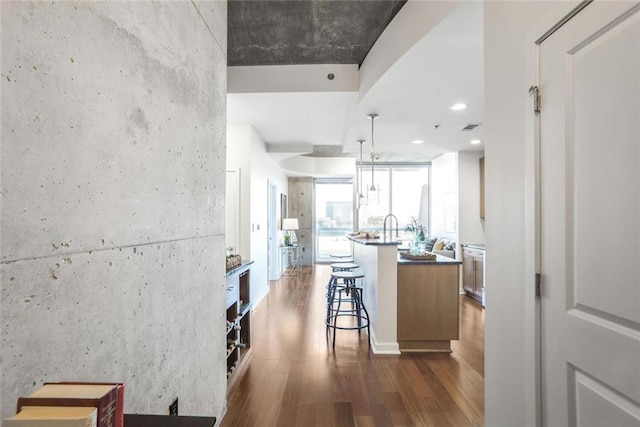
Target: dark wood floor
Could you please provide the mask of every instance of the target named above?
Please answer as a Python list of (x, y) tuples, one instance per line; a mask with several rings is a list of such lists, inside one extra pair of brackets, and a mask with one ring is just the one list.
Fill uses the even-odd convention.
[(359, 339), (356, 331), (338, 331), (335, 351), (327, 343), (324, 325), (324, 293), (330, 270), (328, 266), (319, 265), (314, 267), (304, 267), (293, 277), (288, 276), (271, 283), (270, 292), (253, 313), (253, 343), (252, 354), (243, 376), (238, 378), (228, 396), (228, 410), (220, 426), (479, 426), (484, 424), (484, 311), (480, 305), (466, 296), (460, 296), (460, 340), (452, 342), (453, 354), (404, 354), (399, 356), (375, 355), (369, 350), (364, 332)]

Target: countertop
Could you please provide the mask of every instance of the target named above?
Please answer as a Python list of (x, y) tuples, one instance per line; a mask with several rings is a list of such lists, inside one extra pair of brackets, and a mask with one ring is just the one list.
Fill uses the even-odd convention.
[(485, 250), (485, 244), (462, 244), (462, 246), (466, 246), (467, 247), (481, 250)]
[(399, 246), (402, 242), (394, 238), (390, 239), (386, 237), (372, 238), (355, 238), (351, 236), (347, 235), (346, 237), (353, 242), (364, 245), (377, 246)]
[(250, 265), (254, 263), (254, 261), (243, 261), (241, 264), (231, 269), (226, 271), (226, 277), (227, 277), (245, 269)]
[(416, 265), (420, 264), (429, 265), (459, 265), (463, 263), (458, 260), (436, 254), (436, 260), (414, 260), (408, 259), (401, 257), (399, 253), (397, 258), (398, 266), (405, 265)]

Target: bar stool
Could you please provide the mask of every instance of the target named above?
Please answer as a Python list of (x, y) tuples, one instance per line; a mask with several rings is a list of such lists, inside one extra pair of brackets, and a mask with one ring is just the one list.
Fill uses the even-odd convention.
[[(327, 318), (329, 318), (332, 306), (335, 302), (335, 296), (337, 291), (342, 290), (346, 290), (346, 282), (350, 280), (350, 279), (338, 274), (333, 274), (337, 272), (349, 272), (356, 268), (360, 267), (355, 264), (351, 265), (339, 264), (331, 264), (332, 269), (332, 273), (327, 284), (325, 297), (327, 298)], [(338, 293), (338, 297), (342, 297), (342, 293)], [(328, 325), (327, 327), (327, 333), (328, 331)]]
[(338, 271), (351, 271), (357, 268), (359, 268), (359, 265), (351, 262), (352, 263), (346, 262), (342, 262), (340, 263), (333, 263), (329, 266), (331, 267), (333, 272)]
[(351, 254), (331, 254), (329, 255), (332, 259), (333, 257), (332, 263), (352, 263), (354, 262), (353, 255)]
[(332, 258), (338, 258), (336, 259), (345, 258), (352, 258), (352, 254), (330, 254), (329, 256)]
[[(329, 304), (332, 292), (335, 293), (335, 289), (332, 289), (333, 287), (343, 285), (345, 280), (340, 281), (340, 279), (331, 275), (327, 284), (327, 292), (325, 296), (327, 299), (327, 316), (329, 316)], [(332, 268), (332, 272), (343, 271), (351, 271), (359, 267), (359, 265), (352, 263), (333, 263), (329, 266)]]
[[(329, 334), (330, 329), (333, 329), (332, 347), (335, 349), (335, 339), (337, 330), (357, 330), (360, 334), (360, 330), (366, 328), (368, 336), (368, 343), (370, 346), (370, 318), (363, 301), (362, 286), (357, 285), (358, 280), (362, 281), (364, 274), (352, 271), (336, 271), (331, 273), (331, 277), (328, 285), (327, 302), (326, 333)], [(350, 325), (338, 324), (338, 320), (353, 318), (357, 319), (357, 325)], [(342, 304), (350, 304), (350, 307), (346, 307)]]
[(338, 259), (332, 260), (332, 264), (349, 263), (354, 263), (354, 259), (352, 258), (340, 258), (342, 259)]

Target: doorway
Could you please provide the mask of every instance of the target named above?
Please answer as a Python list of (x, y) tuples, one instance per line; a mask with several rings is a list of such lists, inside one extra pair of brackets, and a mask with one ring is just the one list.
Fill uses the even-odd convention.
[(353, 229), (353, 183), (351, 179), (315, 179), (314, 184), (314, 226), (315, 262), (331, 262), (331, 254), (338, 255), (348, 255), (352, 253), (351, 242), (344, 236)]

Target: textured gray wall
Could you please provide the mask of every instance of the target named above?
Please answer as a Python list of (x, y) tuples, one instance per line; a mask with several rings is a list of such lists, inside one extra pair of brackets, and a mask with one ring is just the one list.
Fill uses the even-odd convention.
[(288, 217), (298, 217), (299, 229), (296, 233), (298, 239), (299, 251), (299, 259), (298, 261), (300, 265), (312, 265), (314, 261), (312, 232), (313, 228), (313, 182), (312, 178), (288, 178), (288, 200), (289, 208)]
[(1, 192), (0, 394), (2, 417), (13, 415), (17, 397), (33, 392), (44, 381), (71, 380), (122, 381), (126, 382), (126, 412), (166, 413), (171, 400), (178, 395), (182, 414), (223, 414), (226, 390), (224, 344), (224, 226), (226, 91), (226, 2), (1, 2), (2, 65)]

